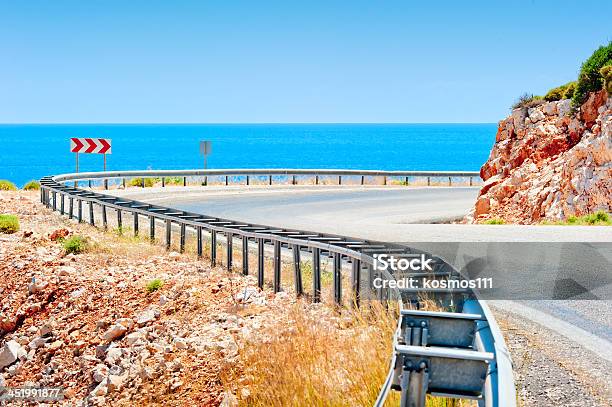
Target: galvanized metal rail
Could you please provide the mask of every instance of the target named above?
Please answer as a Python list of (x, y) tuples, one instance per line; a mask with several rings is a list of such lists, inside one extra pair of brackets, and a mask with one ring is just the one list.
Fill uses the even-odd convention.
[[(242, 240), (242, 274), (249, 274), (249, 248), (254, 246), (257, 254), (257, 281), (260, 288), (264, 288), (266, 245), (272, 246), (273, 270), (272, 287), (275, 292), (282, 291), (281, 270), (281, 250), (292, 251), (294, 290), (297, 296), (307, 296), (314, 302), (322, 301), (321, 257), (332, 258), (333, 300), (336, 304), (346, 303), (342, 275), (346, 266), (350, 267), (350, 302), (358, 306), (364, 298), (373, 298), (397, 302), (400, 314), (389, 374), (376, 405), (381, 407), (390, 389), (402, 391), (401, 405), (423, 407), (426, 395), (477, 399), (482, 406), (515, 406), (515, 393), (510, 358), (499, 329), (485, 303), (478, 300), (475, 293), (463, 290), (429, 290), (439, 303), (457, 312), (427, 312), (418, 310), (426, 290), (372, 290), (371, 281), (377, 276), (395, 278), (387, 272), (373, 271), (373, 254), (391, 253), (398, 257), (414, 257), (423, 252), (400, 245), (330, 234), (253, 224), (194, 213), (109, 195), (90, 189), (82, 189), (65, 185), (69, 181), (103, 180), (106, 189), (111, 178), (183, 177), (183, 184), (187, 185), (187, 177), (225, 176), (227, 184), (230, 176), (251, 176), (268, 176), (271, 184), (272, 176), (337, 176), (341, 185), (341, 176), (357, 176), (366, 177), (408, 177), (413, 176), (436, 177), (475, 177), (475, 172), (409, 172), (387, 171), (258, 169), (246, 170), (133, 171), (69, 174), (41, 178), (41, 203), (81, 222), (85, 219), (82, 206), (87, 205), (87, 219), (92, 225), (96, 224), (94, 205), (98, 207), (101, 225), (108, 228), (108, 210), (115, 211), (117, 224), (121, 229), (124, 212), (132, 214), (133, 234), (139, 235), (140, 218), (149, 220), (149, 237), (155, 240), (157, 224), (165, 224), (165, 245), (171, 248), (173, 227), (179, 230), (179, 250), (184, 251), (187, 229), (192, 229), (196, 236), (198, 256), (203, 256), (204, 232), (209, 235), (211, 264), (216, 266), (218, 236), (224, 236), (226, 243), (226, 268), (233, 269), (233, 238)], [(432, 276), (436, 278), (461, 278), (458, 272), (440, 258), (431, 256), (434, 260)], [(310, 293), (303, 286), (301, 260), (304, 254), (312, 257), (313, 275)]]

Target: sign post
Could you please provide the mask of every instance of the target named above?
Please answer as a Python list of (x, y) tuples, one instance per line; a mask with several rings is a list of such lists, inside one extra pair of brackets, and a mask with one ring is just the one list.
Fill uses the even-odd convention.
[[(75, 153), (76, 157), (76, 172), (79, 173), (79, 153), (99, 154), (103, 154), (103, 167), (106, 172), (106, 154), (111, 154), (111, 139), (93, 138), (70, 138), (70, 151)], [(105, 179), (105, 187), (107, 190), (107, 183)], [(76, 181), (75, 186), (76, 188)]]
[[(212, 149), (211, 141), (207, 140), (201, 140), (199, 145), (200, 147), (200, 154), (204, 156), (204, 169), (207, 169), (207, 158), (210, 153), (211, 155)], [(203, 185), (207, 185), (207, 176), (205, 176), (205, 179)]]

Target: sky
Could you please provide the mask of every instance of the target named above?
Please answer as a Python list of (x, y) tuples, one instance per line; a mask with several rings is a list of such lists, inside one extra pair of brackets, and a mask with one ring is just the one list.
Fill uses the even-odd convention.
[(0, 123), (358, 123), (495, 122), (506, 116), (513, 101), (524, 92), (539, 94), (576, 78), (581, 63), (599, 46), (612, 40), (612, 1), (594, 1), (360, 1), (186, 1), (17, 1), (0, 0)]

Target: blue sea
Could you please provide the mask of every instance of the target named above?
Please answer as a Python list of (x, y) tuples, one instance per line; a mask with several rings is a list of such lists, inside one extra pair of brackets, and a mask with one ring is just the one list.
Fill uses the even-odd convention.
[[(203, 167), (203, 159), (199, 154), (199, 140), (212, 140), (212, 152), (208, 160), (208, 168), (333, 168), (387, 170), (478, 170), (487, 159), (494, 141), (497, 125), (492, 124), (276, 124), (128, 125), (0, 125), (0, 179), (9, 179), (20, 186), (29, 180), (45, 176), (75, 171), (75, 155), (69, 151), (69, 138), (74, 137), (96, 137), (112, 139), (112, 154), (107, 156), (107, 170), (165, 169), (190, 169)], [(94, 154), (79, 154), (80, 171), (102, 171), (103, 156)]]

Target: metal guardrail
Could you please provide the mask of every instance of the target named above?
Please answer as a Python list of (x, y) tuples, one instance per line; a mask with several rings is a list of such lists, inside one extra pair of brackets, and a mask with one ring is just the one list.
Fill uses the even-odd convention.
[[(393, 278), (389, 273), (373, 270), (373, 254), (393, 254), (398, 257), (411, 257), (422, 252), (400, 245), (344, 236), (246, 223), (174, 209), (65, 185), (69, 181), (104, 180), (104, 187), (108, 186), (107, 179), (115, 178), (182, 177), (186, 185), (188, 177), (226, 176), (226, 184), (229, 176), (268, 176), (271, 184), (272, 176), (337, 176), (341, 185), (341, 176), (358, 176), (365, 177), (373, 176), (392, 177), (477, 177), (475, 172), (440, 172), (264, 169), (240, 170), (131, 171), (67, 174), (41, 179), (41, 202), (48, 207), (84, 222), (83, 205), (87, 205), (89, 223), (96, 225), (94, 205), (98, 206), (103, 228), (108, 226), (108, 210), (115, 210), (117, 225), (121, 228), (124, 211), (132, 214), (133, 234), (138, 235), (140, 218), (145, 217), (149, 220), (149, 238), (155, 240), (157, 224), (165, 223), (165, 243), (169, 250), (172, 242), (173, 225), (178, 226), (180, 251), (184, 251), (188, 227), (196, 233), (198, 256), (203, 256), (203, 233), (208, 233), (211, 265), (216, 265), (218, 236), (225, 236), (226, 259), (225, 264), (230, 271), (233, 267), (233, 238), (242, 240), (242, 274), (249, 274), (249, 248), (254, 245), (257, 253), (257, 283), (260, 288), (264, 288), (266, 245), (272, 246), (273, 270), (272, 287), (275, 292), (282, 291), (281, 270), (281, 249), (292, 251), (294, 288), (296, 295), (307, 296), (302, 280), (301, 259), (305, 253), (312, 256), (313, 273), (310, 297), (313, 302), (322, 301), (321, 256), (332, 257), (333, 299), (336, 304), (345, 303), (342, 272), (345, 266), (350, 266), (350, 282), (351, 302), (358, 306), (363, 298), (370, 296), (389, 301), (397, 301), (400, 316), (394, 342), (394, 351), (390, 371), (376, 405), (381, 407), (390, 389), (402, 391), (401, 405), (423, 407), (426, 395), (477, 399), (481, 405), (497, 407), (515, 406), (515, 392), (510, 358), (499, 329), (485, 303), (477, 299), (474, 293), (449, 290), (430, 293), (451, 302), (458, 313), (404, 310), (404, 305), (419, 306), (420, 292), (380, 289), (373, 294), (370, 286), (364, 287), (364, 282), (371, 281), (375, 275)], [(431, 256), (434, 260), (433, 274), (457, 279), (458, 272), (438, 257)]]

